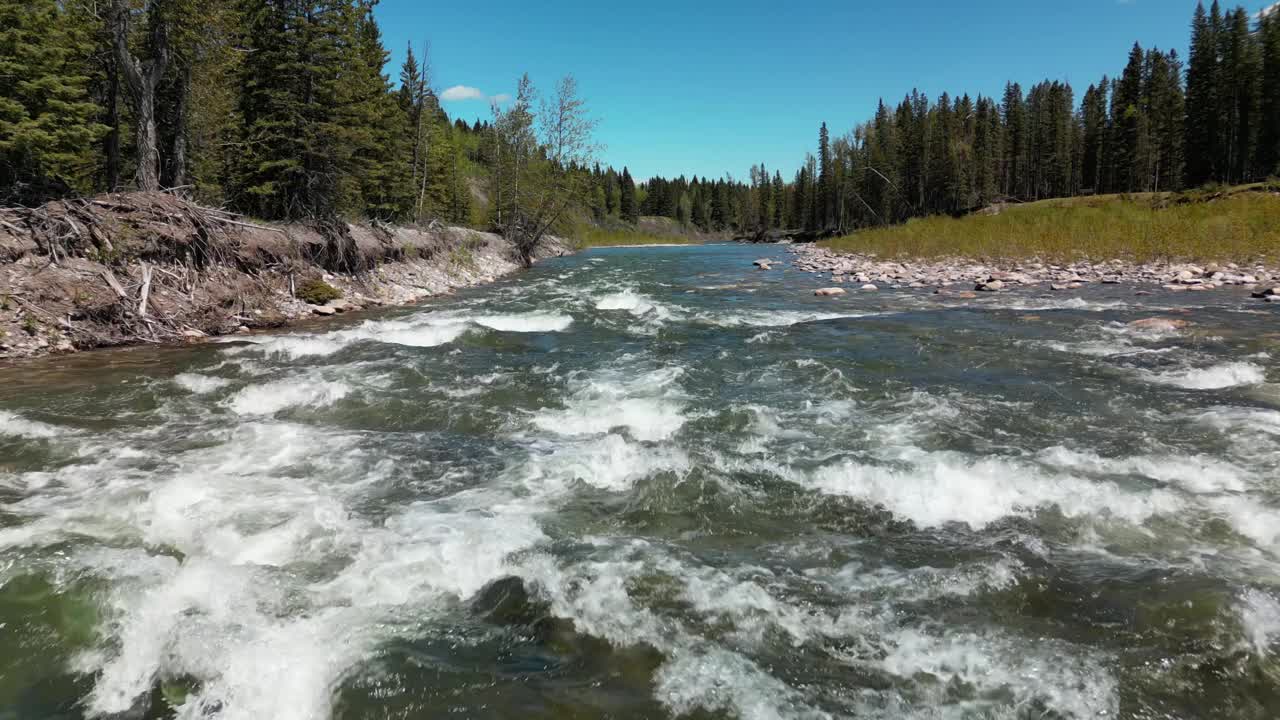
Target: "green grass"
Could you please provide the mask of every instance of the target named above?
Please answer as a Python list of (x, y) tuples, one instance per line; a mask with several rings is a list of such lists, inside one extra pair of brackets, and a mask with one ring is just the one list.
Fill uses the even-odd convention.
[(902, 225), (867, 230), (821, 243), (835, 251), (869, 253), (882, 257), (960, 257), (1002, 259), (1037, 258), (1048, 261), (1077, 259), (1178, 260), (1265, 261), (1280, 258), (1280, 186), (1272, 184), (1174, 194), (1115, 195), (1051, 200), (1006, 207), (997, 214), (976, 214), (960, 218), (940, 216), (911, 220)]
[(657, 234), (628, 229), (608, 229), (591, 226), (575, 232), (573, 238), (578, 249), (597, 247), (632, 245), (693, 244), (698, 244), (699, 240), (693, 237), (671, 234)]

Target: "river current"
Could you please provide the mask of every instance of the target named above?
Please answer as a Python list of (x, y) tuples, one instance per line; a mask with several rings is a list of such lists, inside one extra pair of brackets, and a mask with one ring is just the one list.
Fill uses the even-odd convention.
[[(546, 262), (519, 277), (425, 304), (334, 324), (193, 347), (99, 352), (0, 369), (0, 718), (190, 718), (298, 720), (317, 718), (1273, 718), (1280, 715), (1280, 331), (1276, 311), (1239, 291), (1138, 295), (1133, 287), (1107, 284), (1064, 295), (1029, 289), (964, 299), (905, 289), (814, 298), (817, 279), (790, 269), (755, 271), (755, 257), (789, 258), (783, 248), (704, 247), (595, 250)], [(1130, 323), (1155, 317), (1188, 321), (1143, 326)]]

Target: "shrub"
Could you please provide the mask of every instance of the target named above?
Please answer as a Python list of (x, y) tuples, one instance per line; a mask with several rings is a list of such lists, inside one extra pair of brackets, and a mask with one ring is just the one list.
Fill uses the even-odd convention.
[(307, 303), (315, 305), (322, 305), (328, 302), (342, 297), (342, 291), (319, 279), (313, 279), (303, 284), (297, 291), (297, 297)]

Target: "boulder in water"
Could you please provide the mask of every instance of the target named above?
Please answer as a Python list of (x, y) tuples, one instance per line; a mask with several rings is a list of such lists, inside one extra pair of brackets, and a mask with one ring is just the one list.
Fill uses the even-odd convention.
[(470, 604), (472, 613), (490, 622), (501, 625), (531, 625), (546, 616), (548, 609), (546, 604), (531, 596), (520, 577), (508, 576), (491, 582), (479, 591)]
[(1005, 283), (1000, 280), (990, 280), (988, 281), (978, 283), (975, 287), (975, 291), (996, 292), (1005, 289)]
[(837, 296), (846, 294), (846, 289), (835, 287), (829, 287), (827, 288), (821, 288), (814, 291), (814, 296)]

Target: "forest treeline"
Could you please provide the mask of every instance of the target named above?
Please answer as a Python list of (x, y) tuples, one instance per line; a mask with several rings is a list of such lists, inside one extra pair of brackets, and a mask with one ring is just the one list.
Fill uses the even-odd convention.
[(964, 212), (1004, 200), (1026, 201), (1083, 194), (1169, 190), (1266, 178), (1280, 167), (1280, 11), (1254, 18), (1243, 9), (1196, 8), (1187, 62), (1175, 52), (1134, 46), (1120, 75), (1092, 84), (1081, 96), (1065, 81), (1044, 81), (1027, 89), (1010, 82), (1000, 98), (943, 94), (933, 100), (914, 90), (895, 106), (881, 102), (874, 117), (839, 137), (820, 127), (817, 149), (790, 179), (759, 165), (745, 178), (656, 177), (644, 181), (594, 162), (593, 124), (570, 76), (544, 97), (525, 76), (511, 102), (470, 123), (446, 115), (433, 89), (425, 42), (411, 48), (395, 79), (386, 72), (388, 55), (369, 0), (0, 0), (0, 203), (34, 204), (50, 198), (122, 189), (179, 189), (198, 200), (270, 220), (365, 218), (395, 222), (435, 220), (495, 228), (527, 247), (556, 226), (589, 218), (603, 225), (635, 223), (642, 215), (665, 216), (703, 231), (753, 232), (774, 227), (839, 232), (931, 214)]
[(929, 215), (963, 213), (1001, 201), (1025, 201), (1090, 194), (1163, 191), (1264, 179), (1280, 171), (1280, 10), (1253, 17), (1243, 7), (1225, 12), (1216, 1), (1207, 9), (1198, 5), (1193, 18), (1189, 56), (1185, 64), (1177, 52), (1134, 46), (1120, 75), (1090, 85), (1078, 101), (1070, 83), (1047, 80), (1028, 88), (1009, 82), (1000, 98), (942, 93), (935, 101), (914, 90), (895, 106), (881, 102), (874, 116), (842, 137), (831, 138), (825, 123), (820, 127), (816, 154), (809, 154), (789, 182), (762, 166), (752, 168), (748, 181), (654, 178), (642, 186), (641, 213), (667, 216), (708, 229), (733, 229), (746, 232), (769, 228), (804, 229), (837, 233)]
[(374, 15), (376, 0), (0, 0), (0, 204), (32, 204), (56, 197), (120, 190), (177, 190), (206, 203), (221, 204), (261, 219), (327, 221), (341, 217), (407, 222), (433, 220), (495, 227), (525, 248), (578, 209), (589, 188), (593, 124), (571, 76), (544, 95), (524, 76), (513, 99), (484, 122), (450, 121), (433, 90), (424, 45), (410, 48), (395, 83), (384, 71), (389, 57)]

